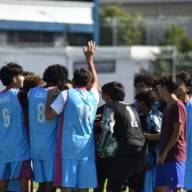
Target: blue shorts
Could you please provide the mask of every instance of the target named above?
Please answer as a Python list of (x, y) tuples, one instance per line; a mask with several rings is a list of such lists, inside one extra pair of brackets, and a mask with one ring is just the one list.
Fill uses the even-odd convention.
[(163, 164), (159, 164), (157, 167), (156, 172), (156, 187), (161, 187), (165, 186), (169, 187), (169, 189), (173, 190), (178, 188), (182, 188), (184, 187), (184, 183), (185, 167), (185, 162), (183, 161), (171, 161), (173, 162), (168, 162)]
[(18, 179), (20, 177), (22, 165), (23, 161), (18, 161), (20, 162), (14, 162), (4, 163), (0, 163), (0, 180), (7, 180)]
[(154, 167), (150, 169), (145, 172), (144, 184), (144, 188), (143, 192), (154, 192), (155, 186), (155, 181), (156, 167)]
[(62, 172), (61, 185), (62, 187), (71, 188), (80, 188), (82, 189), (93, 188), (97, 187), (97, 178), (96, 171), (95, 160), (91, 160), (87, 159), (79, 160), (63, 159), (62, 162)]
[(32, 160), (33, 170), (34, 176), (34, 180), (39, 183), (49, 182), (53, 182), (54, 174), (55, 161), (53, 160)]

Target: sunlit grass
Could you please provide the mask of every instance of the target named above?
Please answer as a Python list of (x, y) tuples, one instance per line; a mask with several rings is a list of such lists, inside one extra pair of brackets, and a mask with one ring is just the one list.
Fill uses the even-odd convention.
[[(38, 187), (38, 184), (34, 182), (33, 185), (33, 192), (37, 192), (36, 191)], [(56, 192), (60, 192), (60, 190), (58, 188)], [(92, 188), (91, 190), (90, 188), (89, 192), (93, 192)]]

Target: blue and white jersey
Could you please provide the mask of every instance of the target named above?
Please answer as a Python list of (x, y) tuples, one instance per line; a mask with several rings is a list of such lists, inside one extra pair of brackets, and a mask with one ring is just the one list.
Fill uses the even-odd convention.
[(15, 89), (11, 89), (0, 93), (0, 163), (4, 163), (11, 162), (21, 161), (29, 159), (29, 145), (28, 145), (26, 129), (25, 130), (24, 123), (23, 112), (17, 96), (19, 90)]
[[(145, 118), (146, 124), (146, 129), (145, 131), (150, 134), (156, 134), (161, 132), (162, 117), (162, 113), (159, 111), (155, 109), (152, 109), (146, 116), (146, 120)], [(157, 142), (147, 142), (148, 144), (148, 153), (147, 158), (148, 168), (150, 169), (154, 167), (157, 163), (158, 159), (158, 147)]]
[(48, 88), (42, 87), (36, 87), (32, 89), (31, 89), (28, 96), (29, 106), (29, 127), (30, 143), (30, 147), (31, 159), (40, 160), (52, 160), (55, 158), (56, 148), (57, 138), (58, 122), (58, 118), (54, 118), (53, 120), (46, 120), (45, 114), (45, 110), (46, 102), (48, 94)]
[(160, 133), (161, 131), (162, 117), (162, 113), (159, 111), (155, 109), (153, 109), (147, 114), (146, 119), (147, 128), (146, 128), (147, 133), (155, 134), (156, 133)]
[(72, 88), (62, 92), (51, 105), (52, 109), (58, 114), (63, 112), (63, 124), (61, 127), (62, 131), (60, 132), (61, 134), (60, 140), (62, 140), (57, 142), (62, 146), (58, 146), (58, 148), (61, 147), (61, 157), (64, 159), (77, 159), (75, 160), (86, 158), (95, 158), (95, 147), (93, 133), (93, 125), (96, 113), (99, 97), (97, 89), (93, 88), (89, 91), (82, 89)]

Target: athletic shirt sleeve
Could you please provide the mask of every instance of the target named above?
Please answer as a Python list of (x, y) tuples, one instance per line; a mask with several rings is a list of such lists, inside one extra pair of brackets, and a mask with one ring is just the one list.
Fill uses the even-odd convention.
[(99, 104), (99, 93), (97, 89), (98, 88), (92, 88), (91, 87), (90, 92), (93, 96), (96, 101), (97, 105)]
[(161, 112), (152, 111), (151, 114), (150, 112), (146, 118), (146, 121), (149, 129), (148, 131), (154, 134), (155, 133), (159, 133), (161, 132), (162, 116)]
[(68, 95), (66, 90), (64, 91), (62, 91), (56, 98), (53, 102), (50, 107), (58, 114), (61, 114), (63, 112), (65, 104), (67, 100)]
[(113, 136), (112, 135), (114, 131), (115, 121), (115, 114), (112, 108), (106, 107), (104, 110), (104, 111), (102, 119), (102, 131), (99, 138), (97, 142), (97, 146), (102, 147), (103, 147), (109, 143), (105, 141), (109, 141), (109, 136)]

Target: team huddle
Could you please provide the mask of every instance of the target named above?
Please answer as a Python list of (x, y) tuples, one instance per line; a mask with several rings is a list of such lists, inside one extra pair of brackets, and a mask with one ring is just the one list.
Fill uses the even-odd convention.
[(185, 72), (178, 73), (175, 77), (167, 76), (156, 78), (146, 74), (137, 75), (134, 80), (135, 94), (135, 100), (132, 104), (124, 103), (125, 93), (124, 86), (119, 82), (110, 82), (103, 85), (101, 89), (105, 104), (97, 108), (99, 103), (99, 88), (97, 74), (92, 60), (96, 50), (95, 42), (89, 41), (84, 50), (85, 57), (87, 62), (87, 69), (82, 68), (74, 71), (72, 82), (68, 78), (68, 70), (64, 66), (57, 64), (49, 66), (43, 73), (43, 78), (30, 72), (25, 72), (21, 66), (15, 63), (9, 63), (0, 69), (0, 78), (5, 89), (0, 92), (0, 192), (14, 191), (29, 192), (33, 191), (33, 181), (39, 183), (37, 192), (51, 192), (59, 189), (63, 192), (78, 191), (86, 192), (90, 188), (94, 188), (94, 192), (103, 192), (105, 188), (109, 192), (116, 192), (125, 191), (128, 185), (130, 191), (141, 192), (161, 192), (174, 191), (179, 192), (185, 189), (192, 192), (192, 158), (190, 153), (192, 144), (192, 124), (191, 119), (192, 101), (190, 97), (191, 85), (191, 75)]

